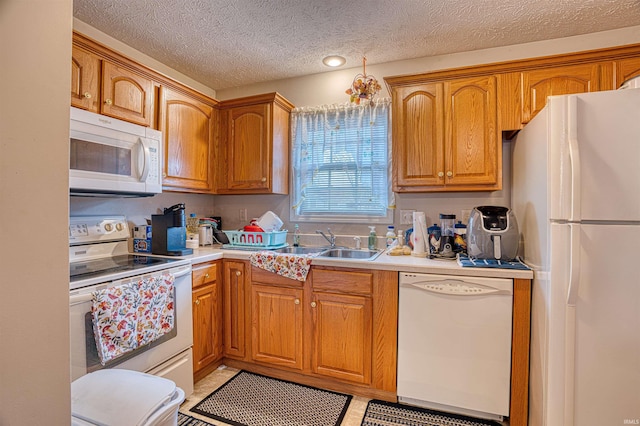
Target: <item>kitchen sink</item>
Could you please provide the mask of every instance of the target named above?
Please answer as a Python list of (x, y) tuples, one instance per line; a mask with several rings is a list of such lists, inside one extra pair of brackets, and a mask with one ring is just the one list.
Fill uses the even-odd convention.
[(316, 254), (321, 252), (327, 250), (327, 247), (297, 247), (290, 246), (282, 248), (273, 251), (281, 253), (292, 254)]
[(383, 252), (379, 250), (357, 249), (335, 248), (323, 251), (317, 256), (321, 257), (340, 258), (355, 259), (368, 260), (372, 260), (378, 257), (378, 256)]

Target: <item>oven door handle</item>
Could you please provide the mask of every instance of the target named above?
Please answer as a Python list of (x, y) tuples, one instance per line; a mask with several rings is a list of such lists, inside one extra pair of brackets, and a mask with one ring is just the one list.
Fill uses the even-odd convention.
[[(93, 295), (93, 291), (90, 292), (70, 295), (70, 305), (74, 305), (87, 302), (92, 301)], [(172, 273), (175, 279), (187, 275), (191, 273), (192, 269), (191, 265), (188, 265), (177, 268)], [(106, 288), (106, 286), (102, 286), (101, 288)]]
[(92, 293), (83, 293), (75, 295), (70, 295), (70, 306), (71, 306), (87, 302), (92, 301)]
[(172, 271), (174, 278), (178, 278), (188, 274), (191, 273), (192, 269), (191, 265), (187, 265), (180, 268), (175, 271)]

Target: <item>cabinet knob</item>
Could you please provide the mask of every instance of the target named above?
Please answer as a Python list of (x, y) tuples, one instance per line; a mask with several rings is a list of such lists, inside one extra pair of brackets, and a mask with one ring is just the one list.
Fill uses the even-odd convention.
[(236, 271), (236, 276), (238, 276), (238, 278), (241, 274), (241, 272), (240, 271)]
[(316, 303), (317, 302), (311, 302), (311, 307), (315, 308), (317, 306)]
[(294, 303), (297, 305), (301, 304), (300, 303), (300, 300), (299, 299), (295, 299)]
[(209, 279), (209, 277), (210, 277), (208, 273), (206, 273), (204, 277), (206, 278), (204, 279)]
[(447, 177), (452, 177), (453, 175), (454, 174), (450, 171), (447, 172)]
[(112, 100), (110, 99), (106, 99), (105, 102), (105, 104), (110, 105), (112, 105)]
[(266, 182), (267, 180), (266, 176), (265, 178), (264, 176), (261, 180), (262, 182)]
[(443, 178), (444, 177), (444, 173), (443, 172), (439, 172), (438, 175), (439, 178)]
[(200, 304), (200, 300), (198, 298), (195, 302), (196, 305), (199, 305)]
[(87, 99), (91, 99), (92, 97), (92, 96), (89, 92), (85, 92), (84, 95), (85, 98)]

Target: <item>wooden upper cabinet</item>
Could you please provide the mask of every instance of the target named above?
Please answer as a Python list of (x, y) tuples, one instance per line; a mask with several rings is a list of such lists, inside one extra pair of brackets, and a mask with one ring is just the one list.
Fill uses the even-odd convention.
[(232, 189), (268, 190), (269, 184), (271, 147), (267, 140), (270, 128), (270, 109), (268, 105), (254, 105), (243, 107), (237, 107), (229, 110), (228, 123), (228, 161), (227, 188)]
[(161, 93), (160, 129), (163, 133), (165, 149), (163, 187), (169, 190), (178, 190), (190, 192), (211, 193), (214, 189), (214, 163), (215, 130), (217, 126), (217, 110), (212, 106), (192, 97), (169, 88), (163, 87)]
[(443, 136), (444, 132), (443, 83), (435, 83), (408, 87), (401, 87), (393, 91), (393, 166), (394, 173), (393, 177), (394, 189), (397, 191), (404, 187), (409, 187), (429, 185), (439, 185), (438, 172), (444, 170)]
[(445, 164), (444, 175), (445, 185), (450, 188), (454, 186), (462, 190), (469, 190), (478, 185), (485, 190), (496, 190), (501, 189), (502, 177), (501, 142), (498, 138), (497, 121), (497, 100), (496, 77), (490, 76), (466, 79), (454, 80), (445, 84)]
[(420, 84), (399, 84), (396, 88), (392, 80), (393, 148), (393, 184), (395, 192), (430, 192), (496, 190), (501, 189), (501, 143), (498, 139), (497, 122), (497, 100), (496, 77), (489, 76)]
[(74, 45), (72, 49), (71, 74), (71, 105), (75, 107), (91, 111), (96, 113), (100, 113), (100, 86), (101, 64), (100, 59), (96, 56), (87, 51)]
[(524, 123), (528, 122), (546, 105), (547, 97), (554, 95), (562, 95), (600, 91), (600, 64), (598, 63), (557, 67), (522, 72), (522, 76), (523, 100), (522, 105), (523, 111), (522, 118)]
[(145, 126), (153, 126), (153, 115), (154, 85), (151, 79), (142, 76), (134, 72), (103, 60), (102, 65), (102, 96), (101, 113), (110, 116)]
[(615, 89), (619, 88), (623, 83), (629, 79), (640, 75), (640, 57), (636, 58), (632, 58), (619, 60), (615, 61)]
[(223, 194), (260, 194), (271, 193), (288, 194), (289, 164), (289, 126), (290, 112), (293, 107), (288, 101), (276, 93), (261, 95), (221, 102), (222, 135), (218, 155), (221, 160), (217, 182), (217, 192)]

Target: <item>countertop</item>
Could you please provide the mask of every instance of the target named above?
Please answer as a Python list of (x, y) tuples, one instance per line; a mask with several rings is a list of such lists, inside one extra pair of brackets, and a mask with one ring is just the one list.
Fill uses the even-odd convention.
[[(533, 270), (522, 270), (491, 268), (460, 267), (455, 260), (428, 259), (409, 255), (393, 256), (382, 254), (374, 260), (342, 259), (315, 257), (312, 261), (312, 265), (367, 269), (374, 270), (388, 270), (402, 272), (408, 272), (450, 275), (521, 279), (533, 279)], [(193, 254), (182, 258), (191, 260), (193, 264), (226, 258), (233, 259), (248, 260), (252, 251), (223, 249), (214, 247), (201, 247), (194, 250)]]

